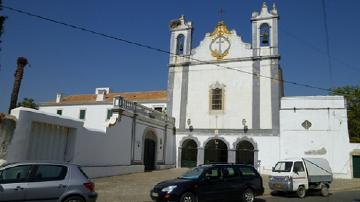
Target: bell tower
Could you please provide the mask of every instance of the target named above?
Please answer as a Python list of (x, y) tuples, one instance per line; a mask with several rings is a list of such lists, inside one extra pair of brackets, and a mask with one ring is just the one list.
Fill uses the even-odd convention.
[(278, 21), (279, 17), (276, 7), (274, 3), (270, 12), (265, 2), (264, 1), (260, 12), (253, 12), (251, 17), (252, 27), (252, 44), (253, 66), (253, 74), (254, 72), (253, 81), (253, 129), (272, 129), (274, 135), (279, 134), (279, 119), (280, 99), (283, 95), (283, 86), (281, 69), (279, 63), (280, 57), (278, 47)]
[(186, 22), (184, 17), (183, 15), (179, 18), (171, 21), (170, 24), (171, 37), (170, 40), (170, 54), (171, 52), (169, 64), (178, 64), (186, 62), (188, 62), (190, 54), (191, 54), (192, 28), (192, 22)]
[(170, 22), (170, 30), (171, 34), (170, 39), (170, 52), (169, 63), (168, 86), (168, 97), (167, 112), (169, 116), (175, 117), (175, 127), (181, 129), (185, 129), (186, 123), (187, 97), (188, 99), (188, 83), (190, 59), (192, 46), (192, 31), (193, 29), (191, 21), (186, 22), (183, 14), (181, 17)]
[(274, 3), (270, 13), (267, 6), (265, 2), (264, 2), (261, 9), (260, 13), (253, 11), (251, 20), (252, 24), (252, 47), (255, 51), (254, 56), (274, 55), (278, 55), (278, 20), (279, 18), (275, 4)]

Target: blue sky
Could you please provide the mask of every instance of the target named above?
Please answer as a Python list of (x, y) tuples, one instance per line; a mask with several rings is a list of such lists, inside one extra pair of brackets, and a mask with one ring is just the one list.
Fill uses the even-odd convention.
[[(83, 32), (20, 14), (4, 9), (1, 13), (9, 17), (5, 24), (5, 32), (2, 38), (0, 57), (0, 112), (6, 112), (9, 105), (17, 57), (26, 56), (31, 64), (26, 69), (20, 92), (19, 100), (28, 97), (34, 98), (37, 103), (55, 99), (56, 92), (62, 92), (66, 95), (93, 93), (96, 87), (111, 87), (114, 92), (132, 91), (165, 90), (167, 86), (167, 73), (168, 55)], [(182, 0), (146, 1), (134, 0), (130, 1), (92, 0), (3, 0), (4, 5), (24, 10), (47, 17), (92, 29), (97, 31), (153, 46), (165, 50), (169, 50), (169, 21), (184, 14), (187, 20), (191, 20), (195, 28), (193, 38), (193, 47), (197, 46), (207, 32), (211, 32), (220, 18), (218, 12), (221, 8), (225, 11), (223, 19), (230, 29), (235, 29), (245, 42), (251, 42), (251, 31), (250, 16), (253, 11), (259, 11), (263, 1), (256, 0), (200, 1)], [(357, 12), (360, 5), (360, 0), (326, 0), (333, 79), (332, 85), (330, 80), (321, 0), (305, 0), (299, 1), (281, 0), (279, 1), (266, 1), (269, 6), (276, 3), (280, 17), (279, 26), (279, 45), (281, 57), (280, 63), (284, 73), (284, 79), (326, 88), (333, 86), (360, 85), (360, 67), (359, 62), (360, 55), (359, 18)], [(327, 92), (297, 86), (285, 85), (285, 96), (303, 95), (323, 95)]]

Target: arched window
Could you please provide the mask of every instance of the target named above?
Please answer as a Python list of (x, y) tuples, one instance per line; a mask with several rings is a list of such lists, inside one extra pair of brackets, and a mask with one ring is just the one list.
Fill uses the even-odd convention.
[(184, 42), (185, 38), (183, 34), (181, 34), (177, 36), (176, 50), (176, 54), (179, 55), (183, 55), (184, 53)]
[(220, 88), (216, 88), (211, 90), (211, 110), (223, 110), (223, 90)]
[(268, 24), (267, 23), (263, 23), (262, 25), (261, 23), (260, 30), (260, 45), (263, 46), (269, 46), (270, 42), (270, 28)]
[(220, 84), (217, 80), (215, 83), (209, 86), (209, 107), (210, 111), (223, 111), (224, 109), (224, 92), (225, 86), (224, 84)]

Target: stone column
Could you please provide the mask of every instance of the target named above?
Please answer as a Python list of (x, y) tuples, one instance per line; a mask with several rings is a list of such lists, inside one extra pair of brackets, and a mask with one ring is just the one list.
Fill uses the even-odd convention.
[(236, 163), (236, 150), (230, 149), (228, 151), (228, 163)]
[(204, 164), (204, 148), (200, 147), (198, 147), (197, 156), (197, 166), (203, 164)]
[(178, 154), (177, 167), (180, 168), (181, 166), (181, 158), (182, 148), (180, 147), (178, 147)]

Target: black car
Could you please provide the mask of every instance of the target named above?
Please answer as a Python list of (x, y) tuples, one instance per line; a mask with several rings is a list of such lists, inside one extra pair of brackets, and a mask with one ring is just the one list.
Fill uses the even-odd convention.
[(262, 195), (264, 191), (262, 179), (261, 177), (254, 167), (248, 165), (228, 164), (213, 164), (211, 165), (202, 165), (194, 168), (176, 179), (160, 182), (150, 191), (150, 195), (153, 200), (158, 201), (194, 202), (201, 201), (237, 201), (252, 202), (256, 196)]

